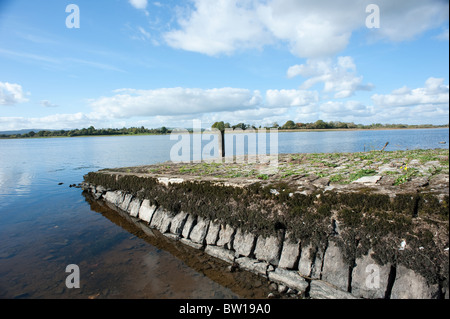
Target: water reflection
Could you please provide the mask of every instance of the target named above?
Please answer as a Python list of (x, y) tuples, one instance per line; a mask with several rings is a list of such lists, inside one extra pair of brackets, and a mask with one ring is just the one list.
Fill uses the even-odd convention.
[(112, 222), (156, 248), (148, 252), (143, 259), (144, 266), (139, 272), (143, 279), (136, 281), (136, 288), (141, 289), (146, 296), (152, 296), (158, 298), (266, 298), (270, 291), (268, 283), (252, 273), (241, 271), (230, 272), (229, 264), (214, 258), (200, 251), (167, 238), (157, 231), (149, 230), (146, 226), (144, 231), (141, 222), (124, 213), (121, 213), (111, 209), (102, 201), (95, 201), (88, 193), (83, 193), (92, 210), (97, 212)]

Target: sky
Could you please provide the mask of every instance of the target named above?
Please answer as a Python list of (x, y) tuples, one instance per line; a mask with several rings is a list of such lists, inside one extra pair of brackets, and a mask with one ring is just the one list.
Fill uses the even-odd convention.
[(166, 0), (68, 0), (0, 0), (0, 131), (26, 129), (72, 129), (93, 126), (97, 128), (146, 127), (192, 127), (193, 120), (200, 120), (204, 128), (218, 121), (266, 126), (276, 122), (281, 125), (289, 120), (305, 123), (319, 120), (349, 122), (360, 124), (448, 124), (449, 111), (449, 0), (203, 0), (180, 1)]

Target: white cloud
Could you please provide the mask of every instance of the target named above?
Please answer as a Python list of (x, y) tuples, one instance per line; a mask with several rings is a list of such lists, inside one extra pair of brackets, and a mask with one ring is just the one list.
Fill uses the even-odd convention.
[[(366, 28), (365, 21), (368, 14), (365, 10), (366, 6), (372, 3), (372, 0), (326, 0), (319, 1), (299, 0), (220, 0), (216, 1), (204, 0), (193, 0), (193, 6), (184, 7), (178, 17), (179, 28), (166, 33), (165, 38), (168, 44), (173, 47), (209, 55), (230, 54), (241, 48), (260, 48), (266, 45), (276, 43), (287, 43), (292, 54), (305, 58), (331, 57), (346, 48), (353, 32)], [(381, 27), (377, 29), (367, 29), (369, 37), (378, 40), (401, 41), (410, 39), (428, 30), (439, 27), (448, 19), (448, 2), (437, 0), (379, 0)]]
[(299, 87), (302, 89), (308, 89), (319, 83), (324, 83), (323, 93), (334, 93), (334, 98), (346, 98), (351, 96), (358, 90), (371, 90), (374, 86), (371, 84), (362, 84), (364, 77), (356, 75), (356, 66), (352, 58), (348, 56), (343, 57), (338, 57), (337, 62), (333, 63), (332, 58), (322, 59), (308, 59), (306, 64), (291, 66), (287, 72), (287, 76), (291, 78), (299, 75), (305, 78), (309, 78)]
[(146, 0), (129, 0), (129, 3), (134, 7), (137, 9), (146, 9), (147, 5), (148, 5), (148, 1)]
[(449, 101), (449, 85), (444, 84), (444, 79), (431, 77), (427, 79), (423, 88), (410, 89), (406, 87), (394, 90), (391, 94), (384, 95), (380, 94), (373, 94), (372, 99), (377, 106), (384, 107), (404, 107), (422, 105), (439, 105), (448, 109)]
[(320, 105), (320, 112), (324, 115), (323, 118), (324, 119), (336, 120), (337, 118), (354, 117), (369, 117), (375, 114), (373, 107), (364, 105), (364, 104), (358, 101), (349, 101), (343, 102), (333, 101), (329, 101)]
[(58, 105), (54, 104), (47, 100), (43, 100), (39, 102), (41, 103), (40, 104), (45, 107), (58, 107)]
[(56, 114), (48, 116), (42, 117), (29, 118), (23, 117), (0, 117), (0, 130), (31, 129), (58, 129), (77, 128), (88, 127), (96, 121), (93, 119), (91, 119), (89, 115), (86, 115), (80, 112), (75, 114)]
[(28, 100), (25, 96), (21, 85), (5, 82), (0, 82), (0, 105), (14, 105), (20, 103), (27, 102)]
[(266, 90), (266, 105), (269, 107), (284, 107), (301, 106), (305, 106), (309, 105), (318, 101), (318, 94), (316, 91), (300, 90), (281, 90)]
[(194, 0), (195, 10), (191, 11), (189, 9), (177, 19), (181, 29), (167, 32), (164, 36), (167, 43), (173, 47), (189, 51), (200, 52), (209, 55), (215, 55), (223, 53), (228, 54), (233, 52), (238, 48), (259, 48), (266, 44), (271, 43), (271, 35), (264, 30), (264, 26), (258, 17), (256, 8), (253, 5), (255, 1), (220, 0), (216, 1)]
[(114, 118), (127, 118), (135, 116), (144, 116), (196, 114), (212, 112), (232, 111), (242, 109), (255, 108), (261, 103), (262, 99), (259, 91), (251, 91), (246, 89), (232, 88), (200, 89), (192, 88), (165, 88), (153, 90), (145, 90), (123, 89), (114, 91), (115, 95), (110, 97), (103, 97), (89, 101), (95, 112)]

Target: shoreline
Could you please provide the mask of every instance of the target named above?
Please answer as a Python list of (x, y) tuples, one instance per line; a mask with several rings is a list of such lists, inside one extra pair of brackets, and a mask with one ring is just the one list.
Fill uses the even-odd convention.
[[(98, 200), (106, 202), (112, 209), (125, 212), (145, 228), (156, 230), (168, 238), (199, 250), (228, 263), (233, 267), (252, 272), (288, 291), (294, 291), (297, 298), (320, 299), (440, 299), (448, 296), (448, 149), (431, 153), (420, 151), (408, 151), (391, 153), (379, 152), (352, 154), (290, 154), (280, 158), (277, 173), (266, 171), (268, 163), (212, 163), (170, 164), (166, 163), (143, 166), (104, 169), (86, 174), (80, 188)], [(367, 287), (366, 265), (376, 266), (380, 274), (379, 287)], [(410, 291), (411, 285), (419, 288)]]
[[(411, 128), (375, 128), (367, 129), (361, 128), (325, 129), (278, 129), (277, 131), (278, 133), (283, 132), (293, 133), (304, 132), (329, 132), (352, 131), (377, 131), (400, 130), (412, 130), (435, 129), (449, 129), (450, 127), (413, 127)], [(91, 135), (69, 136), (46, 136), (24, 137), (4, 137), (0, 136), (0, 140), (30, 139), (45, 139), (58, 138), (97, 137), (111, 137), (134, 136), (160, 136), (169, 135), (172, 133), (143, 133), (141, 134), (128, 134), (106, 135)], [(258, 129), (250, 129), (252, 130), (234, 131), (233, 130), (233, 134), (242, 133), (252, 133), (252, 131), (256, 133)], [(173, 130), (174, 133), (179, 134), (185, 134), (185, 131), (177, 131)], [(197, 134), (201, 132), (193, 132), (189, 131), (188, 134)], [(268, 130), (270, 133), (270, 129), (265, 129)]]

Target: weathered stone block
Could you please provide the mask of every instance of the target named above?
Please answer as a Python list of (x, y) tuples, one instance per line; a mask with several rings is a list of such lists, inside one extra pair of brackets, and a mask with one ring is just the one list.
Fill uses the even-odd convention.
[(253, 234), (245, 232), (240, 229), (239, 228), (236, 232), (233, 243), (233, 247), (236, 252), (237, 256), (242, 256), (249, 257), (253, 252), (254, 247), (256, 238)]
[(233, 263), (234, 259), (234, 254), (233, 252), (222, 247), (210, 245), (207, 245), (205, 249), (205, 253), (209, 255), (217, 258), (230, 263)]
[(439, 289), (438, 285), (429, 285), (424, 277), (418, 274), (412, 270), (405, 267), (401, 265), (398, 265), (396, 271), (396, 276), (392, 290), (390, 298), (393, 299), (436, 299), (439, 295)]
[(118, 206), (123, 200), (123, 195), (121, 191), (107, 191), (104, 196), (104, 200), (116, 206)]
[(141, 200), (134, 198), (131, 202), (129, 206), (127, 212), (128, 210), (129, 215), (133, 217), (137, 217), (138, 216), (141, 205)]
[(349, 278), (349, 265), (345, 262), (341, 251), (337, 245), (333, 242), (329, 241), (327, 249), (326, 249), (323, 261), (323, 266), (321, 274), (322, 275), (321, 279), (334, 285), (346, 292), (348, 288)]
[(378, 265), (371, 256), (371, 250), (367, 255), (357, 258), (355, 262), (355, 266), (352, 271), (352, 294), (359, 297), (370, 299), (380, 299), (385, 297), (391, 265)]
[(381, 178), (381, 176), (364, 176), (352, 182), (352, 183), (357, 184), (371, 185), (375, 185)]
[(127, 211), (133, 197), (131, 194), (125, 194), (123, 198), (123, 201), (119, 204), (119, 208), (124, 211)]
[(182, 237), (187, 239), (188, 238), (189, 238), (190, 233), (196, 221), (196, 217), (192, 215), (188, 215), (188, 217), (183, 228), (182, 233)]
[(290, 239), (290, 234), (287, 234), (285, 239), (283, 243), (283, 246), (280, 259), (278, 266), (278, 267), (288, 269), (294, 269), (298, 264), (300, 253), (300, 241), (292, 242)]
[(279, 268), (276, 268), (274, 271), (268, 272), (268, 276), (269, 280), (286, 285), (287, 287), (295, 289), (303, 293), (307, 288), (308, 284), (305, 279), (298, 274), (298, 272)]
[(195, 243), (203, 245), (205, 243), (205, 239), (207, 234), (209, 224), (209, 220), (199, 217), (198, 216), (197, 223), (193, 228), (189, 236), (190, 239)]
[(203, 248), (203, 245), (201, 244), (195, 243), (190, 240), (191, 239), (181, 238), (180, 241), (185, 244), (191, 247), (199, 250)]
[(162, 214), (162, 218), (160, 223), (158, 227), (157, 228), (161, 233), (165, 233), (170, 231), (170, 228), (173, 217), (171, 212), (164, 210), (163, 210)]
[(212, 221), (210, 221), (210, 222), (207, 235), (206, 238), (206, 244), (209, 245), (216, 245), (217, 242), (219, 237), (220, 225)]
[(259, 261), (246, 257), (243, 257), (235, 259), (235, 261), (239, 266), (242, 269), (255, 273), (265, 276), (267, 276), (267, 269), (269, 265), (268, 263)]
[(176, 215), (175, 215), (171, 222), (170, 228), (170, 232), (175, 235), (179, 236), (181, 235), (187, 219), (188, 218), (188, 214), (184, 212), (180, 212)]
[(154, 213), (149, 226), (158, 230), (162, 233), (166, 233), (169, 229), (171, 218), (172, 220), (170, 213), (163, 209), (163, 208), (159, 207)]
[(270, 236), (265, 238), (261, 236), (257, 239), (255, 250), (255, 257), (259, 260), (263, 260), (273, 265), (278, 265), (281, 251), (281, 240), (279, 236)]
[(310, 245), (305, 246), (307, 247), (302, 247), (301, 254), (299, 262), (299, 272), (302, 276), (306, 276), (315, 279), (320, 279), (320, 273), (322, 265), (323, 253), (321, 250), (315, 251), (317, 250)]
[(341, 290), (335, 286), (331, 285), (331, 284), (321, 280), (312, 280), (310, 283), (310, 287), (309, 294), (312, 299), (358, 299), (349, 293)]
[(144, 199), (139, 210), (138, 217), (140, 219), (149, 223), (151, 222), (153, 214), (155, 213), (157, 207), (154, 205), (150, 205), (150, 201), (148, 199)]
[(222, 246), (225, 248), (230, 250), (233, 249), (232, 244), (233, 238), (234, 240), (235, 229), (229, 225), (221, 225), (220, 231), (219, 234), (219, 238), (217, 242), (217, 246)]

